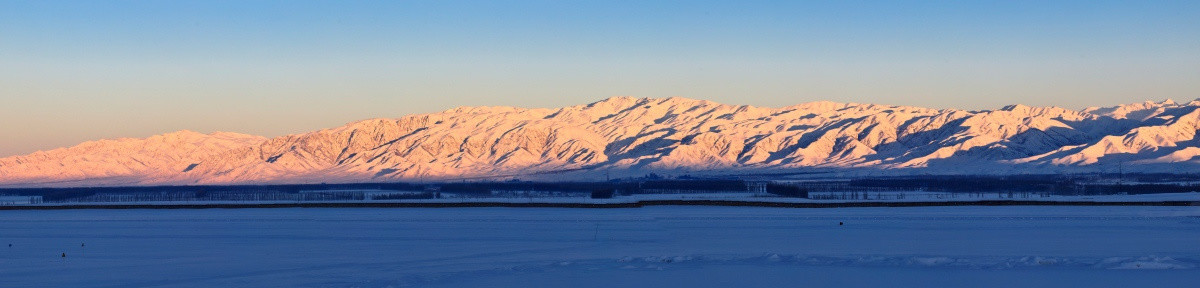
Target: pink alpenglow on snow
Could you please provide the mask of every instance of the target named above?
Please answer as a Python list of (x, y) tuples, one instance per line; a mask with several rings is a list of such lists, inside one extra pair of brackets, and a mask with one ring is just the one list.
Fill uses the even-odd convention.
[(0, 184), (11, 186), (143, 185), (170, 184), (297, 183), (520, 178), (592, 180), (649, 173), (698, 175), (820, 171), (855, 171), (877, 175), (904, 174), (1001, 174), (1131, 172), (1175, 173), (1200, 169), (1200, 141), (1195, 138), (1200, 122), (1200, 100), (1180, 104), (1169, 100), (1081, 110), (1013, 105), (996, 110), (972, 111), (851, 103), (815, 102), (777, 108), (729, 105), (702, 100), (617, 97), (589, 104), (552, 109), (531, 109), (508, 107), (462, 107), (442, 112), (354, 122), (341, 127), (273, 138), (221, 132), (209, 134), (183, 131), (146, 138), (91, 141), (71, 147), (0, 159)]

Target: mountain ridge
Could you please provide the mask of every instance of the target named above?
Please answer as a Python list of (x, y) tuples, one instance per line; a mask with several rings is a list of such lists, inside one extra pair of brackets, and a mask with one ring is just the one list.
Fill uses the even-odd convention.
[(1011, 105), (995, 110), (972, 111), (904, 106), (817, 101), (776, 108), (735, 105), (679, 97), (663, 98), (614, 97), (590, 103), (559, 108), (459, 107), (439, 112), (355, 121), (342, 126), (271, 138), (227, 132), (204, 134), (185, 130), (141, 139), (126, 138), (83, 142), (79, 145), (0, 159), (0, 185), (88, 186), (352, 182), (377, 181), (434, 181), (520, 177), (524, 179), (589, 180), (650, 174), (728, 174), (769, 172), (854, 171), (884, 175), (922, 173), (951, 174), (1010, 174), (1107, 172), (1111, 170), (1176, 173), (1200, 167), (1200, 142), (1195, 138), (1200, 121), (1200, 99), (1183, 104), (1169, 100), (1073, 110), (1063, 108)]

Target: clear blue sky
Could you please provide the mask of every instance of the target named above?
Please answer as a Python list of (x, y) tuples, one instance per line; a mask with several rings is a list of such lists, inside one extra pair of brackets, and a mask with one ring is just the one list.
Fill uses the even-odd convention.
[(736, 104), (779, 106), (819, 100), (987, 110), (1011, 103), (1078, 108), (1169, 98), (1188, 100), (1200, 97), (1200, 1), (609, 1), (21, 1), (3, 0), (0, 9), (0, 157), (53, 148), (98, 138), (141, 137), (184, 129), (208, 132), (220, 130), (274, 136), (338, 126), (354, 120), (438, 111), (462, 105), (504, 105), (526, 107), (552, 107), (586, 103), (613, 96), (657, 97), (680, 96)]

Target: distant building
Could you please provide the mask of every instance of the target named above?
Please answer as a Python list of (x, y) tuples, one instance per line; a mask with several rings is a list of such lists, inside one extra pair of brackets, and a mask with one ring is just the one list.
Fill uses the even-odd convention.
[(767, 189), (766, 189), (768, 182), (764, 181), (746, 181), (747, 191), (753, 193), (762, 194), (767, 192)]

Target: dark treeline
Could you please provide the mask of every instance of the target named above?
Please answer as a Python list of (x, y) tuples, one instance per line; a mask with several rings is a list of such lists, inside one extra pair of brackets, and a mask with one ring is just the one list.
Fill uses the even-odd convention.
[(373, 200), (391, 200), (414, 199), (433, 199), (438, 198), (438, 193), (434, 192), (421, 192), (417, 193), (402, 193), (382, 194), (372, 195), (371, 198)]
[[(896, 191), (915, 190), (941, 192), (1032, 192), (1059, 195), (1097, 195), (1171, 193), (1200, 191), (1200, 184), (1132, 184), (1110, 183), (1096, 183), (1101, 179), (1107, 179), (1103, 176), (1094, 176), (1080, 179), (1070, 175), (1020, 175), (1018, 176), (935, 176), (859, 179), (844, 181), (814, 182), (801, 185), (815, 191), (819, 190), (832, 192), (849, 191)], [(1135, 181), (1178, 181), (1186, 183), (1195, 183), (1196, 178), (1190, 176), (1146, 174), (1123, 178)], [(1112, 174), (1112, 179), (1123, 179)]]
[(809, 198), (809, 194), (807, 189), (798, 186), (792, 185), (770, 184), (766, 184), (764, 188), (766, 192), (776, 195), (784, 197), (801, 198)]
[(47, 202), (63, 202), (67, 200), (88, 200), (92, 202), (120, 202), (144, 200), (288, 200), (335, 199), (363, 199), (355, 194), (339, 193), (308, 194), (304, 196), (294, 196), (302, 191), (378, 190), (387, 191), (435, 191), (468, 194), (490, 194), (494, 191), (546, 191), (591, 193), (597, 190), (609, 190), (627, 194), (654, 191), (746, 191), (745, 181), (737, 180), (654, 180), (650, 181), (600, 182), (532, 182), (516, 181), (494, 182), (447, 182), (443, 184), (408, 184), (404, 182), (377, 182), (373, 184), (312, 184), (290, 185), (241, 185), (92, 187), (42, 188), (0, 188), (0, 194), (12, 194), (16, 196), (40, 196)]
[(1164, 184), (1113, 184), (1109, 185), (1083, 185), (1079, 188), (1080, 194), (1117, 194), (1121, 193), (1130, 194), (1143, 194), (1166, 193), (1196, 192), (1200, 191), (1200, 185), (1186, 185)]
[(1122, 174), (1103, 174), (1100, 176), (1110, 178), (1117, 177), (1130, 179), (1137, 182), (1151, 183), (1156, 182), (1188, 182), (1195, 181), (1200, 178), (1200, 174), (1128, 174), (1130, 175)]
[(343, 190), (421, 191), (435, 193), (447, 193), (473, 195), (489, 195), (501, 191), (530, 191), (575, 192), (587, 195), (599, 190), (613, 191), (617, 194), (705, 192), (714, 191), (748, 191), (746, 182), (738, 180), (659, 180), (628, 182), (480, 182), (445, 183), (375, 183), (329, 184), (259, 185), (164, 186), (118, 187), (38, 188), (22, 188), (0, 189), (0, 195), (41, 196), (47, 202), (79, 201), (94, 202), (161, 201), (285, 201), (395, 199), (434, 198), (429, 195), (376, 195), (366, 198), (362, 192), (337, 192)]
[(1011, 191), (1048, 192), (1059, 194), (1064, 194), (1075, 191), (1076, 183), (1072, 180), (1049, 177), (1025, 177), (1019, 178), (1011, 177), (959, 177), (952, 176), (948, 177), (889, 178), (873, 179), (854, 179), (849, 181), (848, 186), (855, 188), (880, 188), (896, 190), (916, 190), (946, 192), (978, 192)]
[(687, 191), (744, 191), (748, 189), (745, 181), (737, 180), (652, 180), (640, 183), (640, 190), (664, 190)]
[[(785, 197), (808, 197), (809, 192), (850, 192), (917, 191), (977, 193), (984, 192), (1022, 192), (1063, 195), (1097, 195), (1167, 193), (1200, 191), (1200, 184), (1172, 184), (1168, 182), (1195, 183), (1194, 178), (1177, 175), (1140, 175), (1124, 177), (1123, 179), (1137, 179), (1131, 185), (1105, 179), (1122, 179), (1101, 176), (1081, 177), (1069, 175), (1022, 175), (1018, 176), (920, 176), (796, 182), (789, 184), (768, 183), (764, 181), (750, 182), (739, 180), (693, 179), (595, 182), (520, 182), (393, 183), (258, 185), (163, 186), (127, 187), (34, 188), (0, 189), (0, 195), (41, 196), (45, 202), (83, 201), (90, 202), (163, 201), (299, 201), (437, 198), (443, 193), (464, 195), (468, 197), (505, 195), (510, 191), (535, 191), (576, 193), (603, 198), (611, 191), (613, 195), (722, 192), (763, 192)], [(352, 190), (369, 190), (434, 193), (430, 194), (366, 195), (375, 193)], [(1140, 184), (1142, 180), (1165, 181), (1169, 184)]]
[(615, 195), (615, 190), (611, 189), (599, 189), (592, 191), (590, 195), (590, 198), (595, 199), (609, 199), (614, 197)]
[(262, 194), (267, 193), (294, 194), (307, 190), (363, 190), (367, 189), (380, 190), (417, 191), (425, 189), (426, 185), (422, 184), (400, 183), (355, 183), (353, 184), (303, 184), (281, 185), (222, 185), (200, 186), (145, 186), (123, 187), (84, 187), (62, 188), (12, 188), (0, 189), (0, 194), (27, 196), (42, 196), (45, 201), (58, 201), (84, 198), (98, 195), (102, 196), (108, 194), (153, 194), (176, 193), (193, 193), (194, 197), (203, 198), (238, 198), (230, 194)]
[(493, 191), (548, 191), (589, 193), (595, 190), (600, 190), (604, 189), (615, 190), (629, 191), (637, 189), (637, 183), (631, 182), (466, 182), (464, 183), (446, 183), (437, 185), (442, 192), (469, 194), (489, 194)]

